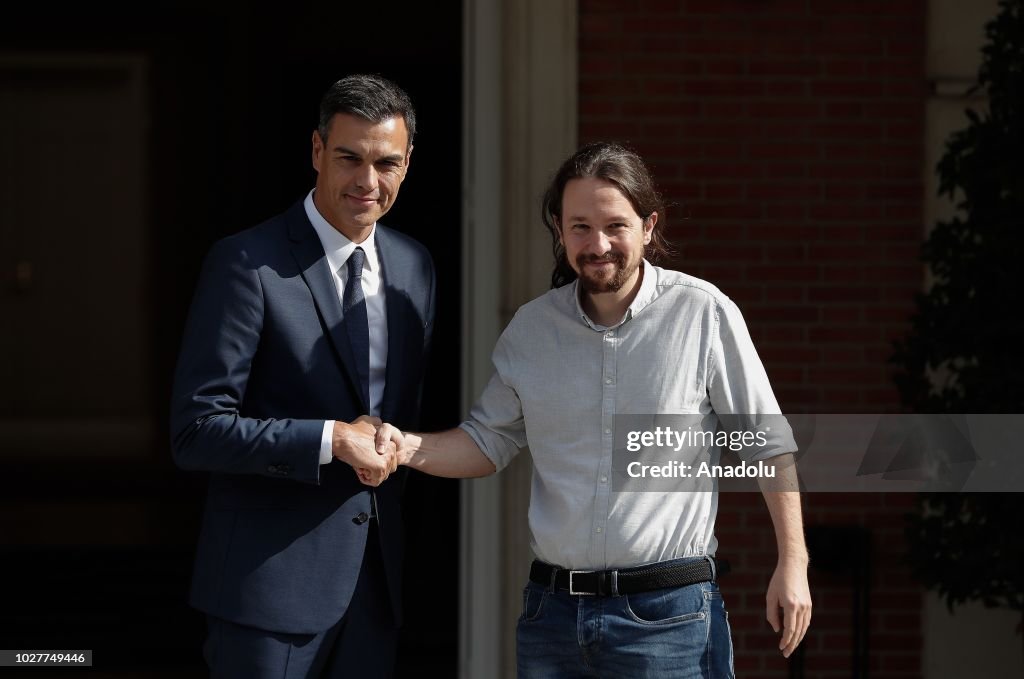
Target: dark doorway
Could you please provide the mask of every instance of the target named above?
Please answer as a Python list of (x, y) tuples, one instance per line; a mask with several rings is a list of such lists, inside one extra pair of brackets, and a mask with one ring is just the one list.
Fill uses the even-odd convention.
[[(461, 4), (409, 2), (362, 5), (320, 2), (278, 4), (270, 14), (242, 1), (131, 6), (61, 2), (25, 6), (0, 28), (0, 85), (6, 96), (0, 193), (0, 314), (3, 393), (0, 408), (0, 570), (10, 592), (0, 617), (0, 648), (94, 649), (97, 666), (125, 676), (204, 676), (200, 653), (205, 621), (184, 603), (206, 480), (171, 466), (166, 428), (167, 400), (181, 329), (203, 256), (214, 241), (279, 213), (312, 187), (309, 146), (320, 94), (344, 73), (377, 72), (403, 85), (417, 105), (419, 127), (410, 174), (385, 223), (422, 241), (432, 253), (438, 269), (438, 319), (423, 421), (426, 430), (453, 426), (459, 420), (461, 157)], [(399, 657), (399, 676), (455, 676), (457, 663), (457, 597), (432, 600), (439, 584), (458, 588), (458, 484), (412, 474), (407, 488), (408, 550), (405, 627)], [(103, 291), (128, 275), (132, 294), (115, 297)], [(31, 111), (14, 101), (14, 94), (40, 106)]]

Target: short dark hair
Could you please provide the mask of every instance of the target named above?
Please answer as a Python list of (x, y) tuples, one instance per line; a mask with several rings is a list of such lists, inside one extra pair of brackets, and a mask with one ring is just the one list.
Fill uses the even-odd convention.
[(380, 76), (374, 75), (350, 75), (335, 82), (325, 93), (320, 104), (318, 132), (323, 142), (327, 142), (330, 124), (335, 114), (350, 114), (378, 124), (390, 118), (401, 116), (404, 120), (408, 135), (408, 147), (412, 146), (416, 128), (416, 120), (415, 111), (408, 95), (396, 84)]
[(567, 260), (565, 249), (560, 240), (559, 223), (562, 217), (562, 205), (564, 190), (569, 181), (589, 177), (599, 178), (615, 185), (630, 202), (637, 214), (646, 220), (653, 212), (659, 212), (659, 218), (653, 229), (650, 243), (645, 246), (645, 257), (653, 263), (660, 263), (671, 257), (673, 252), (663, 233), (665, 221), (665, 204), (655, 188), (652, 177), (638, 154), (618, 144), (606, 142), (597, 142), (583, 146), (565, 161), (555, 175), (542, 200), (542, 218), (552, 237), (555, 265), (551, 279), (552, 288), (560, 287), (576, 279), (577, 275)]

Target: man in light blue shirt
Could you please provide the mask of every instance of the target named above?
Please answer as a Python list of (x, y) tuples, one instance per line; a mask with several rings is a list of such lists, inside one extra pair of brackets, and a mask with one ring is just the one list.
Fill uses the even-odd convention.
[(796, 447), (737, 306), (712, 284), (651, 263), (667, 251), (658, 226), (664, 208), (640, 157), (617, 145), (599, 143), (583, 147), (562, 165), (544, 199), (545, 220), (555, 242), (554, 289), (521, 307), (498, 341), (493, 354), (495, 374), (461, 427), (436, 434), (402, 434), (389, 425), (380, 426), (377, 443), (396, 442), (402, 463), (432, 474), (453, 477), (483, 476), (501, 469), (528, 444), (534, 463), (529, 519), (535, 560), (524, 595), (524, 609), (517, 628), (517, 660), (521, 677), (619, 676), (732, 677), (732, 645), (723, 601), (716, 582), (714, 525), (718, 492), (643, 492), (616, 487), (616, 419), (626, 415), (687, 416), (714, 432), (725, 415), (773, 416), (781, 425), (762, 430), (739, 457), (773, 471), (775, 483), (760, 485), (775, 527), (780, 559), (767, 591), (767, 619), (781, 636), (779, 648), (787, 658), (803, 638), (810, 620), (811, 604), (806, 573), (807, 559), (793, 457)]

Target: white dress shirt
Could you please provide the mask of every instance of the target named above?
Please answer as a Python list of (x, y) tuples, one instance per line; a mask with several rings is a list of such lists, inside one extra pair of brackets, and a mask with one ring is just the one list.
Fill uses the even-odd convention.
[[(365, 299), (369, 332), (369, 415), (380, 416), (380, 408), (384, 392), (388, 345), (388, 334), (385, 296), (379, 260), (375, 244), (375, 225), (369, 236), (361, 243), (354, 243), (327, 222), (317, 209), (313, 201), (314, 191), (310, 191), (304, 202), (305, 211), (323, 246), (336, 286), (339, 300), (342, 304), (348, 273), (348, 259), (357, 246), (362, 248), (365, 256), (361, 280)], [(328, 464), (333, 458), (332, 451), (334, 420), (327, 420), (324, 424), (320, 450), (320, 464)]]

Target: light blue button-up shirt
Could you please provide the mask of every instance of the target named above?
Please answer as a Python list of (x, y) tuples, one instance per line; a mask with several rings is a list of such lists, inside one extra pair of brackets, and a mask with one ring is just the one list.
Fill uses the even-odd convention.
[[(738, 307), (714, 285), (688, 275), (643, 262), (641, 288), (621, 321), (611, 328), (597, 325), (582, 311), (576, 282), (551, 291), (521, 307), (500, 337), (492, 357), (496, 372), (462, 426), (500, 471), (527, 444), (534, 462), (529, 518), (534, 554), (545, 562), (573, 569), (622, 568), (687, 556), (714, 555), (718, 544), (713, 534), (719, 494), (710, 492), (612, 492), (613, 419), (621, 414), (755, 414), (781, 413)], [(790, 428), (776, 427), (763, 447), (744, 452), (745, 461), (757, 461), (797, 450)]]

